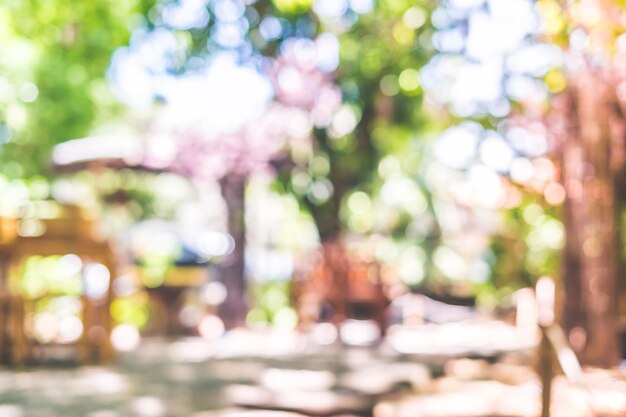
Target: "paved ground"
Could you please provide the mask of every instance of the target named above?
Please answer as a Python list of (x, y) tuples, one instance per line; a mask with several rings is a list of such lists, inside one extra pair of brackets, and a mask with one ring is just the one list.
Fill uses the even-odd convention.
[[(245, 332), (232, 334), (214, 344), (200, 339), (146, 340), (137, 351), (121, 354), (115, 365), (107, 367), (41, 367), (19, 370), (0, 369), (0, 417), (300, 417), (308, 415), (404, 417), (535, 417), (539, 411), (540, 389), (533, 371), (514, 354), (495, 364), (491, 360), (469, 359), (466, 353), (455, 359), (436, 354), (425, 355), (422, 346), (410, 348), (419, 355), (400, 354), (387, 349), (347, 348), (313, 345), (292, 334), (257, 335)], [(579, 387), (571, 387), (562, 377), (555, 383), (553, 416), (562, 417), (594, 416), (600, 410), (617, 410), (602, 415), (626, 416), (626, 376), (618, 372), (610, 375), (606, 373), (588, 374), (587, 378), (595, 392)], [(300, 411), (301, 415), (243, 411), (244, 407), (268, 408), (272, 407)]]
[(293, 399), (284, 406), (288, 408), (309, 404), (313, 411), (325, 412), (326, 408), (348, 403), (358, 411), (372, 406), (376, 394), (402, 387), (398, 382), (421, 384), (429, 380), (429, 372), (420, 365), (397, 362), (397, 358), (379, 355), (368, 349), (341, 349), (333, 346), (316, 350), (298, 349), (293, 339), (273, 340), (232, 340), (230, 345), (222, 344), (218, 352), (212, 344), (196, 339), (185, 339), (176, 341), (148, 340), (137, 351), (120, 355), (114, 367), (78, 367), (36, 368), (20, 370), (0, 370), (0, 417), (126, 417), (141, 416), (152, 417), (205, 416), (207, 412), (229, 408), (236, 403), (262, 406), (274, 400), (266, 394), (273, 392), (288, 393), (277, 397)]

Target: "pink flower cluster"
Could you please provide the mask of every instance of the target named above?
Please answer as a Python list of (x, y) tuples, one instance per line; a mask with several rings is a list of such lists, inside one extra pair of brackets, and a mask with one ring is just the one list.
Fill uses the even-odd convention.
[(261, 115), (232, 132), (211, 132), (182, 115), (169, 122), (165, 127), (159, 127), (149, 137), (143, 164), (149, 167), (176, 172), (189, 177), (215, 180), (229, 174), (249, 175), (254, 172), (270, 170), (270, 162), (288, 155), (290, 147), (294, 145), (310, 147), (312, 126), (327, 127), (341, 103), (341, 93), (333, 81), (332, 74), (326, 73), (317, 68), (315, 62), (315, 42), (296, 39), (286, 43), (281, 53), (272, 63), (267, 75), (274, 89), (275, 100), (270, 103)]

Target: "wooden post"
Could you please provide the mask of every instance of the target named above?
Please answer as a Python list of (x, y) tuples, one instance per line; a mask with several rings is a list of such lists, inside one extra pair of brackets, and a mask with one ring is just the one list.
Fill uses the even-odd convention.
[(113, 283), (117, 276), (117, 271), (115, 259), (112, 253), (108, 253), (105, 265), (109, 270), (110, 275), (109, 284), (104, 305), (100, 307), (100, 314), (101, 324), (104, 330), (104, 338), (98, 346), (98, 360), (104, 363), (111, 363), (114, 358), (114, 351), (111, 340), (111, 335), (113, 328), (113, 321), (109, 309), (114, 299)]
[(12, 344), (11, 361), (14, 366), (20, 366), (24, 365), (27, 358), (27, 351), (26, 340), (24, 332), (24, 304), (23, 300), (20, 296), (16, 295), (11, 297), (11, 321)]
[(5, 258), (0, 257), (0, 364), (5, 363), (7, 352), (8, 336), (7, 332), (8, 328), (9, 298), (9, 292), (6, 284), (7, 280), (7, 262)]
[(8, 311), (9, 299), (8, 295), (0, 285), (0, 364), (4, 364), (6, 360), (8, 340), (7, 334), (8, 320)]
[(539, 346), (539, 350), (538, 371), (542, 388), (542, 400), (541, 417), (550, 417), (552, 383), (554, 375), (553, 352), (547, 333), (547, 328), (543, 326), (540, 326), (541, 332), (541, 338)]
[(537, 312), (538, 325), (541, 331), (541, 338), (539, 346), (538, 372), (542, 386), (542, 410), (541, 417), (550, 417), (552, 381), (554, 376), (554, 363), (553, 359), (554, 355), (548, 335), (548, 328), (553, 325), (555, 317), (555, 303), (556, 289), (554, 281), (548, 277), (541, 277), (536, 284)]

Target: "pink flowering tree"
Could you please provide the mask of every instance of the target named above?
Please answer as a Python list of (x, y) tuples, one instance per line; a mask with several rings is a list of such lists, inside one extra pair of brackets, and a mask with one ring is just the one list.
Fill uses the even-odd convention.
[[(231, 328), (243, 324), (247, 313), (245, 266), (245, 189), (249, 178), (256, 173), (272, 174), (277, 164), (291, 160), (291, 150), (296, 148), (307, 153), (311, 147), (311, 127), (330, 118), (340, 102), (340, 95), (327, 76), (322, 76), (312, 68), (305, 68), (281, 56), (270, 69), (290, 79), (284, 88), (276, 88), (277, 101), (270, 99), (274, 90), (261, 74), (251, 69), (238, 66), (228, 59), (219, 60), (205, 75), (184, 77), (171, 82), (167, 102), (156, 114), (146, 140), (143, 166), (171, 171), (193, 179), (197, 184), (218, 181), (227, 210), (227, 230), (234, 240), (234, 248), (218, 266), (219, 278), (226, 287), (228, 294), (220, 313), (227, 327)], [(292, 72), (285, 75), (285, 68)]]
[[(197, 96), (193, 104), (182, 99), (168, 129), (157, 127), (169, 117), (158, 115), (151, 135), (156, 136), (151, 159), (156, 166), (169, 167), (197, 178), (212, 178), (221, 182), (225, 196), (230, 185), (241, 195), (246, 180), (256, 169), (269, 170), (278, 165), (277, 176), (286, 191), (293, 193), (314, 218), (322, 244), (340, 242), (344, 231), (341, 213), (345, 198), (355, 189), (365, 192), (373, 191), (378, 164), (386, 152), (406, 152), (416, 132), (425, 124), (420, 110), (423, 97), (417, 69), (423, 65), (430, 52), (421, 46), (429, 34), (428, 9), (366, 0), (304, 3), (292, 2), (221, 0), (164, 0), (151, 20), (155, 27), (143, 27), (132, 40), (129, 50), (119, 52), (114, 59), (116, 84), (136, 92), (130, 96), (133, 103), (152, 103), (155, 96), (163, 96), (171, 109), (175, 96)], [(222, 94), (223, 84), (233, 85), (225, 80), (203, 90), (193, 86), (184, 95), (179, 84), (167, 92), (166, 82), (174, 74), (196, 74), (223, 50), (241, 62), (253, 63), (270, 81), (271, 91), (257, 108), (234, 126), (223, 113), (229, 106), (237, 116), (250, 104), (250, 92)], [(258, 137), (264, 119), (273, 119), (286, 109), (300, 116), (279, 117), (285, 136), (271, 129), (267, 137), (273, 144), (266, 148)], [(152, 59), (153, 51), (159, 51), (161, 59)], [(276, 164), (280, 160), (289, 160), (291, 164)], [(235, 218), (236, 210), (231, 210), (231, 218)]]

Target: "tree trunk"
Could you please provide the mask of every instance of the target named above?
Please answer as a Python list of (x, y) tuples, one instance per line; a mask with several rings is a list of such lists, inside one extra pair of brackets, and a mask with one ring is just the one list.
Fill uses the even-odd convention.
[(244, 324), (248, 309), (248, 303), (244, 268), (245, 256), (245, 219), (244, 214), (246, 177), (242, 175), (230, 174), (220, 180), (221, 192), (227, 207), (228, 224), (228, 232), (234, 240), (234, 250), (217, 266), (218, 278), (224, 285), (227, 291), (227, 297), (220, 307), (219, 314), (224, 322), (226, 328), (230, 329)]
[(563, 280), (565, 293), (564, 322), (571, 340), (578, 349), (581, 360), (586, 364), (605, 367), (617, 365), (621, 359), (618, 340), (617, 277), (619, 254), (617, 247), (618, 238), (615, 212), (616, 176), (620, 162), (615, 160), (615, 142), (621, 122), (616, 115), (611, 85), (603, 74), (593, 70), (582, 70), (571, 80), (564, 120), (566, 124), (562, 144), (562, 175), (566, 191), (565, 210), (566, 241), (564, 255), (564, 275)]

